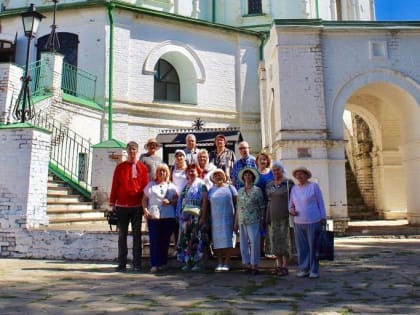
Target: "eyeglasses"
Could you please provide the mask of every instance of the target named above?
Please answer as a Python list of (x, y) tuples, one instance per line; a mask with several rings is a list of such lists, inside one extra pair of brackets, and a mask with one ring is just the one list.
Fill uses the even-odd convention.
[(239, 147), (239, 150), (243, 150), (250, 149), (248, 147)]

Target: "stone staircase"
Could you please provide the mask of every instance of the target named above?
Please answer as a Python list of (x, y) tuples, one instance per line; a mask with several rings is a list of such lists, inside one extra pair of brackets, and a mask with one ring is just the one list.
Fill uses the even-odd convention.
[(358, 186), (356, 177), (352, 171), (350, 166), (347, 161), (345, 166), (346, 174), (347, 198), (348, 210), (348, 214), (351, 220), (367, 220), (378, 219), (378, 214), (375, 210), (365, 205), (363, 198)]
[(49, 217), (49, 228), (60, 228), (71, 226), (82, 225), (86, 226), (93, 225), (102, 225), (109, 228), (107, 225), (103, 210), (93, 208), (93, 203), (84, 199), (86, 198), (74, 193), (73, 189), (69, 187), (66, 183), (50, 175), (48, 179), (47, 208), (47, 213)]

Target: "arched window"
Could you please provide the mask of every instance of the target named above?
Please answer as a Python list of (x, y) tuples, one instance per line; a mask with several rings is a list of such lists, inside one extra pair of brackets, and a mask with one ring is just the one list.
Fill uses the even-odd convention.
[(248, 14), (262, 14), (262, 1), (260, 0), (248, 0)]
[(154, 76), (154, 100), (180, 101), (180, 86), (179, 77), (177, 72), (173, 66), (168, 62), (162, 59), (159, 59), (155, 67)]

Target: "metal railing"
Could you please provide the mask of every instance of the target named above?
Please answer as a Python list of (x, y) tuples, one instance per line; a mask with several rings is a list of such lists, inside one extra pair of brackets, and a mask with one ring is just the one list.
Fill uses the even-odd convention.
[(29, 74), (31, 78), (31, 80), (29, 83), (30, 90), (32, 96), (36, 96), (44, 94), (44, 85), (41, 81), (42, 79), (40, 75), (43, 66), (40, 60), (34, 62), (29, 64)]
[(63, 92), (71, 95), (93, 101), (95, 100), (96, 92), (96, 88), (97, 76), (91, 74), (72, 65), (63, 62), (62, 81), (62, 88)]
[(92, 155), (91, 142), (64, 126), (59, 122), (54, 120), (50, 115), (40, 112), (38, 112), (31, 121), (32, 124), (46, 129), (51, 132), (50, 165), (50, 169), (59, 177), (81, 193), (86, 197), (90, 198), (91, 186), (91, 161)]

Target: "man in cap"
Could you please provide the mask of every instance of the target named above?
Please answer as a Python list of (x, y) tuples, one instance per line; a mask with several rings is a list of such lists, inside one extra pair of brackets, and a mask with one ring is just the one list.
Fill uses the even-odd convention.
[(148, 139), (144, 147), (147, 151), (146, 153), (141, 154), (139, 159), (142, 163), (146, 165), (148, 169), (148, 175), (150, 180), (154, 178), (157, 166), (162, 163), (162, 158), (155, 153), (160, 149), (161, 145), (160, 144), (155, 138), (150, 138), (152, 139)]

